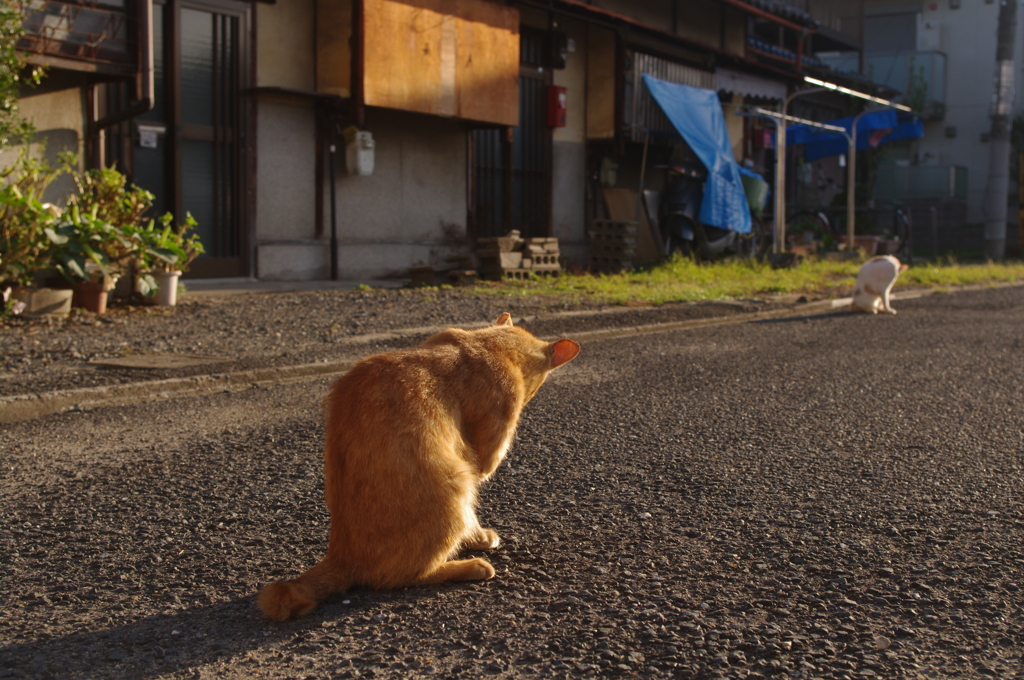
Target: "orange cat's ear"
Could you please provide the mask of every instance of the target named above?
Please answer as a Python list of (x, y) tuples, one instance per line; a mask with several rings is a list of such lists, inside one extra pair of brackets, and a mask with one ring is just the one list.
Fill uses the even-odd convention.
[(500, 326), (504, 325), (509, 326), (513, 326), (512, 318), (509, 313), (502, 313), (498, 318), (495, 324), (496, 325)]
[(561, 365), (566, 363), (576, 357), (580, 351), (580, 345), (572, 340), (566, 339), (562, 339), (549, 346), (549, 350), (551, 361), (551, 369), (556, 368)]

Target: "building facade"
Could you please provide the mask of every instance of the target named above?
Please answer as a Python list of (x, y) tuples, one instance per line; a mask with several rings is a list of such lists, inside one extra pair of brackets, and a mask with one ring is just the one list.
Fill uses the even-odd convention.
[[(940, 223), (943, 248), (979, 250), (983, 241), (984, 199), (990, 171), (990, 113), (995, 93), (995, 56), (1000, 3), (994, 0), (859, 0), (859, 8), (849, 0), (815, 0), (822, 6), (821, 13), (845, 14), (848, 26), (861, 31), (862, 53), (831, 53), (823, 58), (838, 69), (854, 69), (913, 98), (922, 99), (925, 136), (891, 158), (881, 170), (874, 194), (880, 199), (918, 203), (923, 210), (917, 222), (928, 221), (932, 207)], [(1018, 15), (1015, 40), (1015, 75), (1019, 82), (1024, 61), (1024, 24)], [(1014, 117), (1024, 111), (1024, 100), (1017, 96), (1013, 106)], [(1016, 240), (1016, 229), (1007, 231), (1010, 243)], [(1016, 194), (1016, 177), (1011, 177), (1012, 194)]]
[[(191, 276), (293, 280), (401, 276), (413, 265), (436, 264), (470, 250), (474, 239), (518, 229), (525, 235), (558, 237), (570, 264), (586, 266), (589, 221), (607, 210), (601, 190), (610, 186), (637, 192), (644, 139), (652, 162), (667, 162), (678, 144), (673, 131), (640, 82), (642, 74), (719, 91), (736, 159), (770, 173), (771, 159), (761, 121), (736, 114), (740, 105), (776, 105), (806, 74), (842, 78), (812, 54), (825, 48), (845, 53), (857, 46), (837, 31), (817, 26), (807, 2), (774, 3), (761, 0), (551, 0), (276, 0), (104, 0), (85, 2), (55, 0), (27, 14), (25, 48), (51, 71), (42, 88), (24, 93), (21, 111), (34, 122), (51, 155), (65, 148), (78, 151), (83, 167), (115, 166), (156, 196), (156, 210), (195, 216), (207, 254), (193, 264)], [(657, 189), (661, 178), (652, 170), (645, 184)]]

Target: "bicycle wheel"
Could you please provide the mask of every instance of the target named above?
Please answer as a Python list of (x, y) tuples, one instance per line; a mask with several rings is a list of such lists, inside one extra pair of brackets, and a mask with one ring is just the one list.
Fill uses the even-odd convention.
[(740, 250), (739, 255), (745, 259), (751, 259), (765, 254), (770, 248), (770, 242), (768, 238), (762, 221), (758, 218), (752, 215), (751, 220), (751, 234), (740, 236)]
[(894, 213), (893, 232), (893, 238), (898, 239), (899, 243), (898, 249), (894, 255), (901, 261), (909, 260), (912, 247), (912, 241), (910, 223), (909, 218), (904, 211), (900, 209), (896, 209)]

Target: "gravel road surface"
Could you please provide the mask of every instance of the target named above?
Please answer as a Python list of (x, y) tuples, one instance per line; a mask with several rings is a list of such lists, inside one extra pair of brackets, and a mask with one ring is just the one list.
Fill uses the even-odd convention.
[[(896, 303), (899, 316), (825, 314), (587, 342), (577, 360), (556, 372), (527, 408), (507, 462), (482, 492), (480, 516), (505, 542), (488, 555), (499, 572), (493, 581), (382, 592), (351, 591), (294, 623), (265, 622), (253, 601), (260, 585), (296, 575), (322, 556), (329, 524), (322, 494), (320, 401), (330, 382), (321, 380), (53, 415), (0, 427), (0, 678), (464, 678), (468, 677), (881, 678), (1024, 678), (1024, 490), (1024, 287), (928, 296)], [(1, 334), (8, 349), (80, 353), (38, 373), (5, 355), (5, 379), (40, 390), (59, 373), (110, 376), (79, 364), (111, 344), (105, 330), (116, 328), (142, 352), (154, 347), (133, 316), (123, 324), (9, 328)], [(495, 316), (502, 303), (453, 301), (449, 313), (420, 300), (421, 320), (412, 308), (393, 328), (475, 320), (458, 311)], [(266, 296), (268, 305), (301, 300), (307, 335), (327, 327), (318, 296)], [(239, 347), (258, 334), (279, 332), (256, 316), (234, 317)], [(163, 351), (204, 351), (206, 339), (180, 326)], [(339, 349), (317, 336), (279, 348), (286, 353)], [(386, 318), (381, 294), (369, 293), (361, 319)], [(559, 330), (572, 337), (571, 317), (561, 317)], [(210, 320), (207, 335), (228, 334)]]

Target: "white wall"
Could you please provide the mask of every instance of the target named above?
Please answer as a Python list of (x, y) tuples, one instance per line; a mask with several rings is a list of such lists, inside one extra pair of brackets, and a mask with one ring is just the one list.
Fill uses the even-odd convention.
[(264, 95), (257, 100), (257, 184), (255, 213), (257, 252), (257, 276), (262, 279), (295, 280), (326, 278), (328, 256), (326, 243), (316, 238), (315, 206), (316, 188), (315, 157), (316, 131), (315, 110), (309, 100), (268, 97)]
[[(262, 93), (257, 98), (257, 129), (255, 225), (257, 277), (270, 280), (295, 280), (326, 279), (329, 273), (328, 242), (316, 236), (315, 200), (316, 196), (316, 111), (310, 99)], [(290, 0), (274, 4), (256, 3), (257, 57), (256, 82), (259, 87), (273, 87), (312, 93), (315, 88), (314, 0)]]
[[(922, 3), (922, 21), (938, 23), (939, 27), (940, 50), (947, 55), (946, 112), (944, 120), (925, 124), (926, 137), (918, 142), (919, 159), (927, 158), (929, 163), (968, 166), (968, 223), (984, 221), (982, 209), (989, 168), (990, 145), (981, 141), (982, 134), (991, 131), (989, 115), (994, 89), (995, 57), (999, 6), (998, 2), (988, 3), (978, 0), (963, 0), (960, 9), (950, 9), (948, 1), (935, 3), (936, 9), (930, 9), (931, 3)], [(1024, 74), (1021, 69), (1024, 51), (1024, 13), (1018, 9), (1015, 55), (1018, 66), (1015, 70), (1016, 88), (1019, 93), (1024, 87)], [(1014, 109), (1017, 114), (1021, 112), (1024, 98), (1018, 94)], [(947, 138), (945, 129), (950, 126), (956, 126), (956, 138)]]
[[(458, 250), (468, 252), (465, 242), (467, 210), (467, 125), (455, 120), (385, 109), (368, 108), (365, 129), (372, 133), (375, 141), (375, 167), (372, 176), (347, 175), (344, 169), (344, 159), (340, 153), (337, 181), (337, 198), (340, 278), (361, 279), (392, 275), (405, 276), (409, 267), (418, 264), (437, 264)], [(325, 190), (325, 202), (330, 198)], [(329, 234), (329, 223), (324, 232)]]
[[(76, 153), (79, 159), (78, 168), (83, 169), (84, 143), (86, 118), (85, 99), (81, 88), (77, 87), (36, 94), (28, 94), (19, 100), (20, 115), (35, 126), (35, 141), (29, 147), (30, 154), (36, 157), (43, 156), (52, 165), (56, 165), (58, 154), (68, 151)], [(74, 180), (69, 176), (64, 174), (51, 184), (44, 197), (49, 202), (60, 203), (75, 190)], [(16, 150), (12, 149), (5, 153), (0, 160), (0, 167), (7, 167), (16, 157)]]
[(273, 4), (256, 3), (257, 55), (257, 86), (276, 86), (298, 90), (313, 91), (315, 87), (315, 73), (314, 0), (289, 0)]

